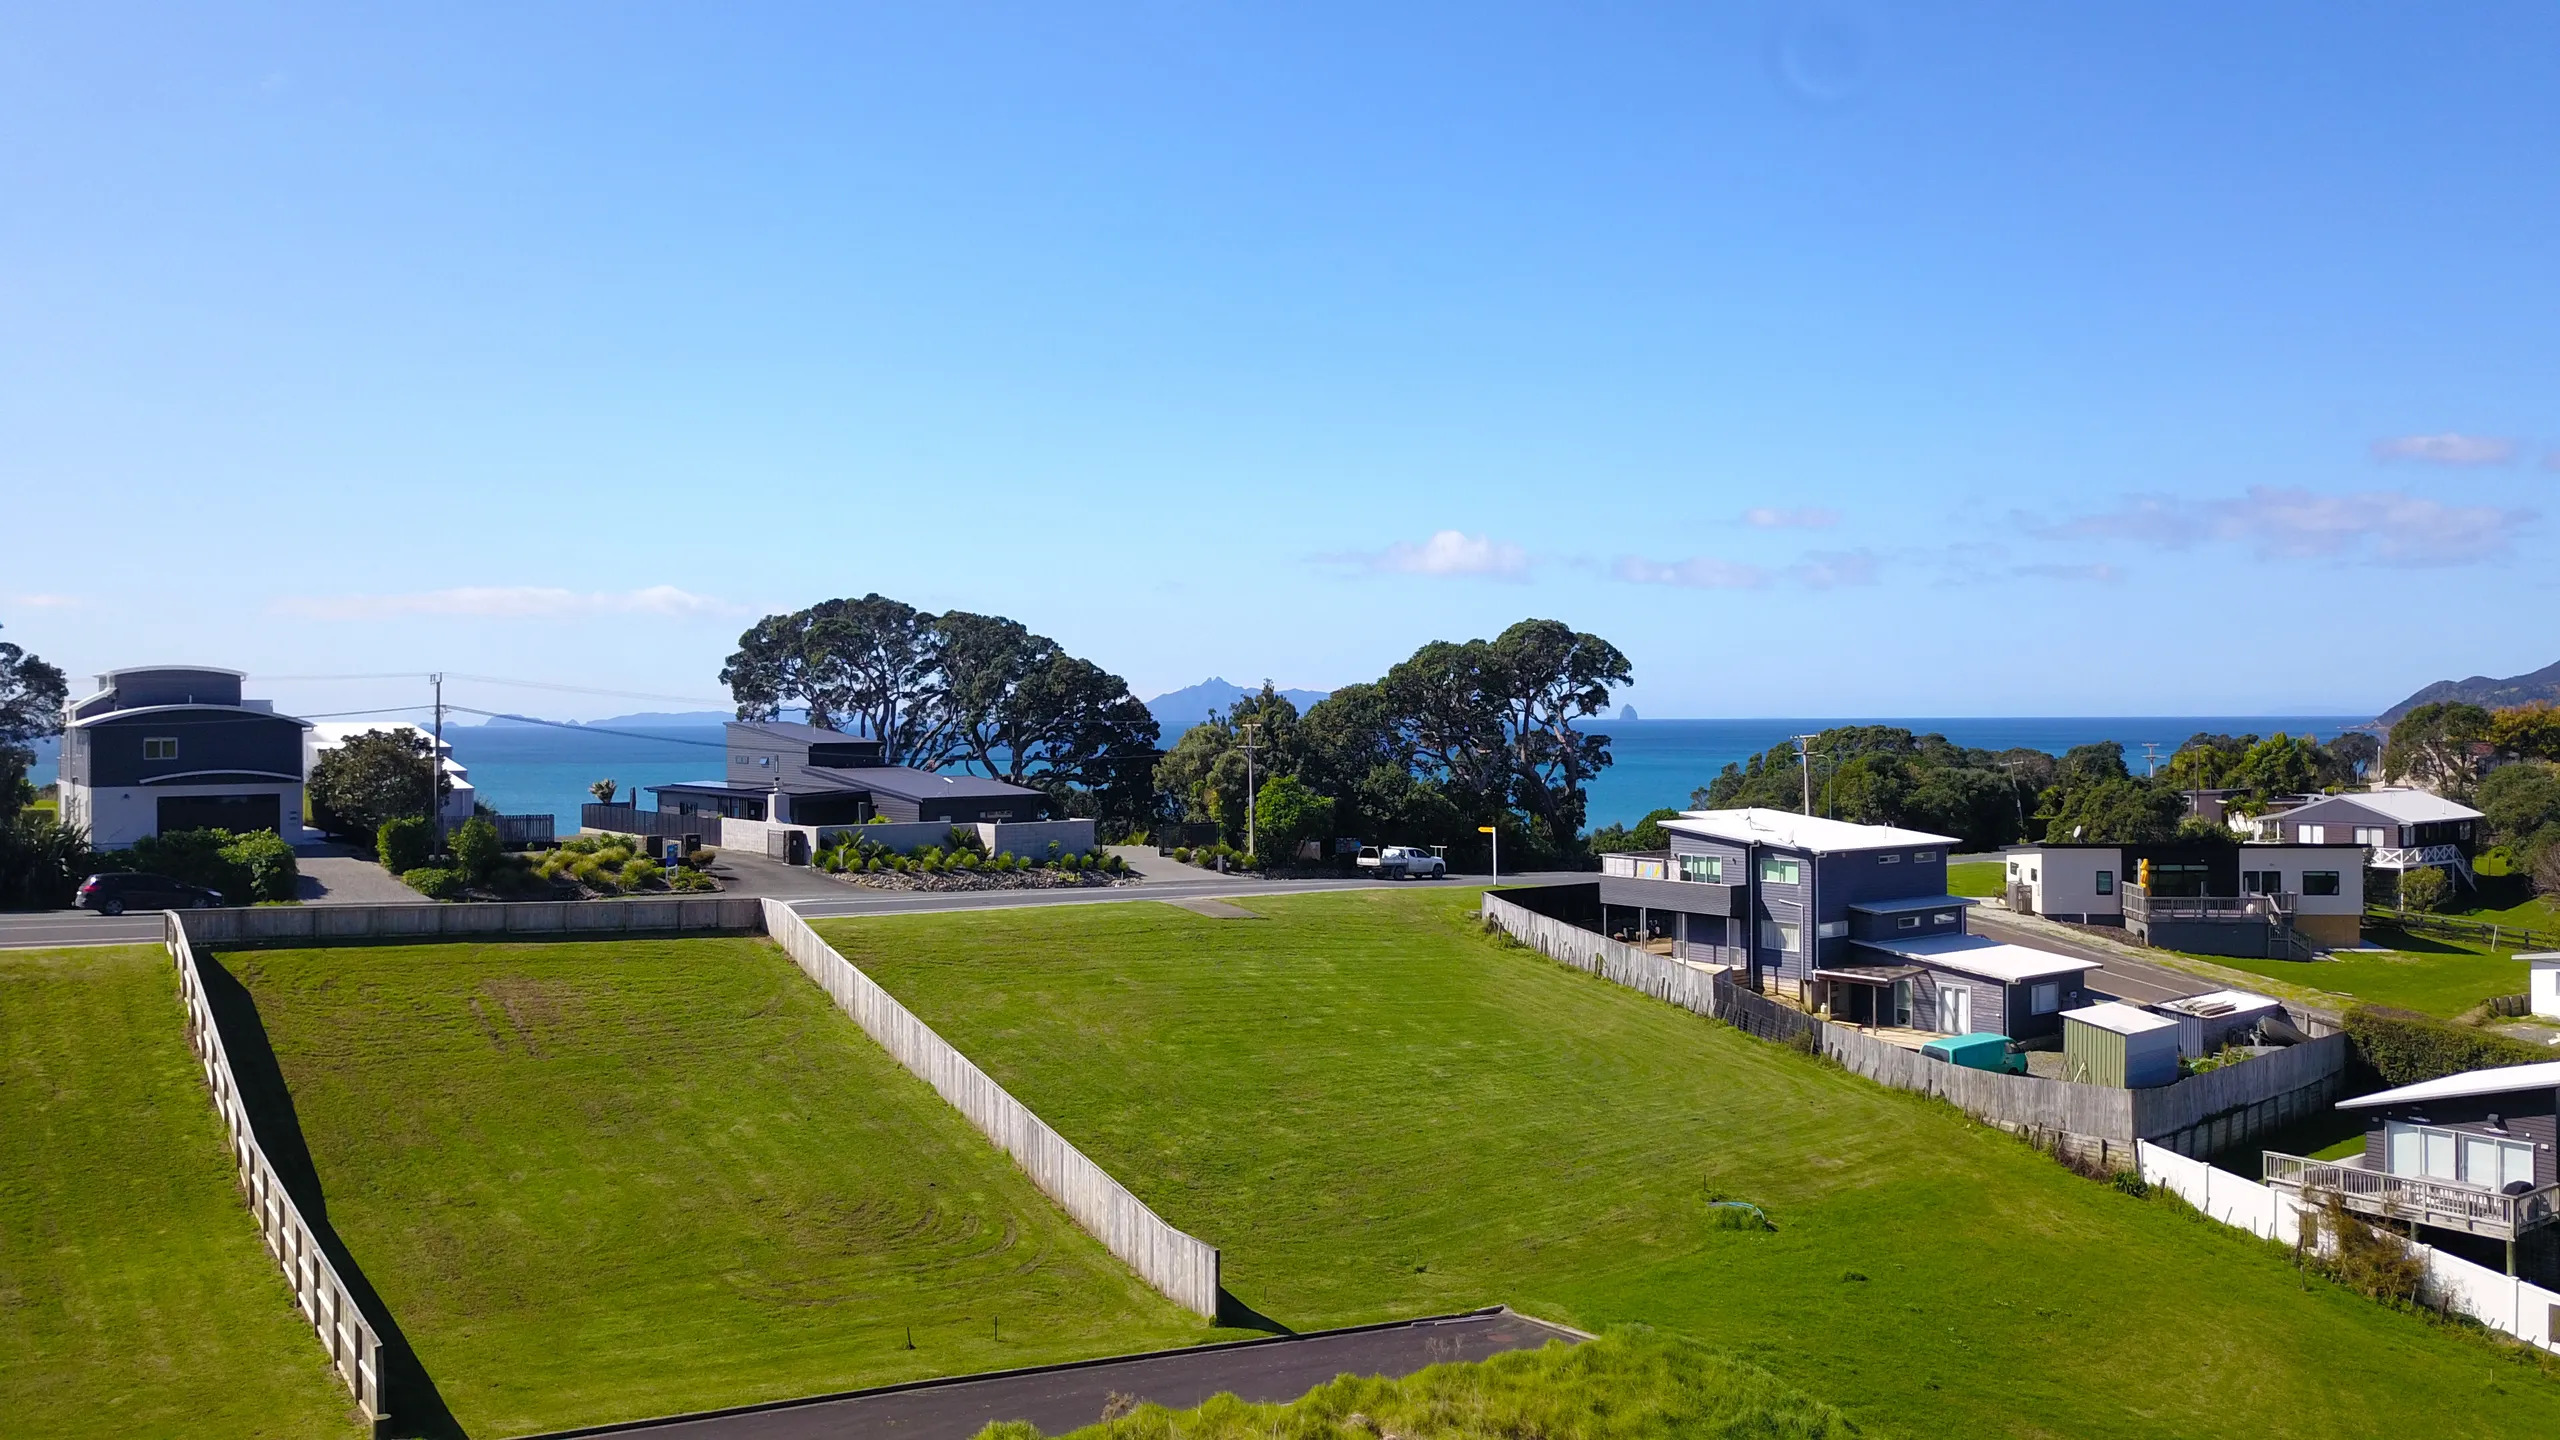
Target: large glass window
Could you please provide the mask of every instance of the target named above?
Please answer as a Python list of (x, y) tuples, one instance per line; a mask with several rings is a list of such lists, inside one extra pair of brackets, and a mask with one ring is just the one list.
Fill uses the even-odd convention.
[(2385, 1162), (2388, 1173), (2460, 1182), (2496, 1190), (2520, 1181), (2530, 1185), (2534, 1178), (2534, 1150), (2531, 1144), (2494, 1135), (2393, 1122), (2386, 1125)]
[(1678, 857), (1681, 880), (1704, 883), (1722, 883), (1722, 857), (1707, 855), (1683, 855)]
[(2303, 876), (2302, 894), (2314, 896), (2336, 896), (2340, 894), (2341, 872), (2333, 871), (2306, 871)]
[(2060, 1010), (2061, 985), (2057, 982), (2038, 982), (2031, 989), (2031, 1012), (2037, 1014), (2051, 1014)]
[(1773, 857), (1764, 857), (1760, 865), (1760, 881), (1765, 884), (1797, 885), (1801, 883), (1801, 864), (1798, 860)]
[(1765, 920), (1760, 927), (1760, 941), (1762, 948), (1789, 954), (1797, 953), (1800, 949), (1801, 937), (1801, 926)]

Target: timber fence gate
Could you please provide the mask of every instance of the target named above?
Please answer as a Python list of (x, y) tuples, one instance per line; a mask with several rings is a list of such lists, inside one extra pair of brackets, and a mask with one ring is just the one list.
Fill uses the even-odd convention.
[(1875, 1083), (1942, 1098), (1985, 1123), (2063, 1144), (2110, 1165), (2141, 1138), (2182, 1153), (2206, 1153), (2236, 1145), (2308, 1115), (2334, 1098), (2344, 1071), (2348, 1040), (2335, 1034), (2161, 1087), (2140, 1091), (1979, 1070), (1940, 1062), (1733, 985), (1728, 978), (1547, 917), (1487, 891), (1481, 913), (1502, 929), (1550, 958), (1766, 1039), (1786, 1043), (1809, 1033), (1822, 1054)]
[(177, 912), (164, 913), (165, 941), (175, 963), (188, 1016), (188, 1040), (206, 1078), (217, 1111), (225, 1125), (241, 1185), (267, 1245), (286, 1276), (297, 1304), (365, 1415), (379, 1433), (386, 1419), (381, 1336), (360, 1310), (351, 1291), (318, 1244), (315, 1233), (272, 1166), (241, 1097), (239, 1082), (208, 1000), (204, 978), (185, 923)]
[(1114, 1254), (1173, 1301), (1214, 1320), (1218, 1313), (1220, 1260), (1217, 1248), (1172, 1226), (832, 947), (783, 901), (763, 900), (765, 928), (810, 978), (906, 1069), (925, 1081), (1020, 1165), (1038, 1187)]

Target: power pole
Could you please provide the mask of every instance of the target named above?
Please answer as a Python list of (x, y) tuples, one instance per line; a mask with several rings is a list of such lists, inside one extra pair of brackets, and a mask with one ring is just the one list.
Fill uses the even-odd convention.
[(1803, 798), (1802, 813), (1810, 818), (1810, 764), (1809, 741), (1818, 736), (1812, 735), (1798, 735), (1792, 737), (1799, 749), (1800, 766), (1803, 776)]
[(1248, 763), (1248, 858), (1257, 857), (1255, 756), (1258, 749), (1258, 731), (1261, 722), (1242, 722), (1241, 728), (1245, 735), (1241, 747)]
[(433, 752), (430, 756), (433, 776), (432, 791), (433, 821), (436, 854), (443, 853), (445, 846), (444, 821), (442, 807), (446, 782), (443, 764), (442, 721), (444, 710), (441, 699), (441, 672), (429, 676), (433, 690)]
[(2160, 747), (2159, 742), (2142, 742), (2147, 769), (2146, 778), (2156, 777), (2159, 763), (2161, 757), (2156, 753)]

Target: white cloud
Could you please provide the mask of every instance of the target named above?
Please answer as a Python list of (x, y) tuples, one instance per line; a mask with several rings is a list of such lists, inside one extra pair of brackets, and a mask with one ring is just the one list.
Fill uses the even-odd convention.
[(1532, 562), (1528, 552), (1519, 545), (1445, 528), (1418, 545), (1400, 540), (1380, 552), (1332, 557), (1376, 572), (1442, 577), (1526, 578)]
[(2505, 438), (2465, 435), (2453, 431), (2437, 434), (2390, 437), (2374, 442), (2372, 449), (2376, 458), (2385, 462), (2406, 461), (2455, 466), (2504, 465), (2514, 458), (2518, 449), (2516, 442)]
[(1837, 525), (1842, 517), (1836, 510), (1819, 506), (1792, 509), (1763, 507), (1755, 507), (1744, 512), (1743, 523), (1756, 528), (1827, 528)]
[(1635, 556), (1618, 558), (1611, 571), (1614, 578), (1631, 583), (1660, 584), (1699, 589), (1742, 589), (1762, 587), (1769, 582), (1769, 572), (1761, 567), (1702, 555), (1674, 562), (1658, 562)]
[(2182, 549), (2206, 542), (2246, 544), (2262, 558), (2327, 558), (2402, 566), (2453, 565), (2504, 555), (2513, 530), (2537, 518), (2533, 511), (2477, 505), (2454, 505), (2396, 490), (2334, 495), (2261, 486), (2236, 499), (2199, 501), (2162, 496), (2132, 496), (2121, 509), (2046, 525), (2022, 516), (2029, 531), (2047, 539), (2125, 540), (2166, 549)]
[(1875, 584), (1883, 561), (1872, 550), (1862, 549), (1850, 551), (1810, 551), (1787, 571), (1790, 578), (1810, 588), (1818, 589)]
[(75, 608), (82, 603), (77, 597), (53, 593), (32, 593), (8, 596), (8, 603), (17, 607), (38, 610)]
[(559, 588), (524, 586), (477, 586), (398, 594), (282, 597), (269, 606), (270, 613), (318, 620), (369, 620), (411, 615), (460, 616), (491, 618), (558, 618), (636, 614), (666, 616), (744, 614), (743, 607), (662, 584), (625, 592), (577, 592)]

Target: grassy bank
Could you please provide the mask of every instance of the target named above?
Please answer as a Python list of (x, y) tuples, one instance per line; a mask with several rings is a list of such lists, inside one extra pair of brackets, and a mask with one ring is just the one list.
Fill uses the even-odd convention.
[[(1638, 1321), (1734, 1351), (1873, 1428), (1912, 1434), (2360, 1436), (2529, 1434), (2560, 1430), (2560, 1386), (2475, 1341), (2297, 1275), (2281, 1254), (2160, 1200), (2136, 1200), (2082, 1179), (1942, 1106), (1878, 1086), (1490, 940), (1472, 924), (1473, 891), (1252, 898), (1265, 920), (1217, 920), (1148, 904), (820, 922), (831, 939), (1172, 1221), (1221, 1245), (1229, 1290), (1275, 1320), (1300, 1329), (1504, 1302), (1588, 1328)], [(1717, 1229), (1706, 1202), (1723, 1195), (1766, 1206), (1775, 1232)]]
[(2368, 942), (2414, 948), (2338, 955), (2310, 961), (2269, 960), (2215, 955), (2188, 957), (2222, 969), (2321, 993), (2302, 997), (2325, 1008), (2338, 1009), (2358, 1001), (2388, 1005), (2446, 1017), (2457, 1016), (2493, 996), (2525, 993), (2530, 969), (2511, 952), (2490, 953), (2458, 942), (2392, 933), (2368, 932)]
[(224, 1132), (183, 1038), (185, 1018), (166, 953), (157, 946), (0, 953), (0, 1286), (0, 1433), (29, 1436), (354, 1436), (364, 1434), (315, 1337), (303, 1325), (235, 1184)]
[(253, 992), (287, 1078), (339, 1232), (392, 1309), (455, 1416), (474, 1435), (519, 1433), (1181, 1343), (1207, 1334), (1082, 1234), (931, 1090), (899, 1068), (769, 944), (737, 938), (237, 952), (221, 957)]
[(1975, 861), (1971, 862), (1950, 863), (1947, 867), (1949, 893), (1962, 897), (1985, 898), (1998, 897), (2005, 893), (2005, 861)]
[[(1071, 1432), (1067, 1440), (1372, 1440), (1387, 1434), (1449, 1440), (1516, 1440), (1520, 1437), (1680, 1436), (1687, 1440), (1843, 1440), (1859, 1432), (1835, 1409), (1789, 1388), (1769, 1374), (1703, 1346), (1632, 1327), (1574, 1347), (1559, 1343), (1469, 1364), (1443, 1363), (1401, 1379), (1343, 1376), (1286, 1405), (1247, 1404), (1226, 1395), (1184, 1412), (1148, 1404), (1127, 1415)], [(979, 1440), (1041, 1440), (1035, 1427), (1016, 1423), (988, 1426)]]

